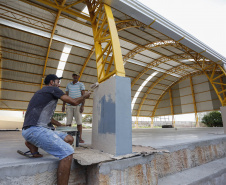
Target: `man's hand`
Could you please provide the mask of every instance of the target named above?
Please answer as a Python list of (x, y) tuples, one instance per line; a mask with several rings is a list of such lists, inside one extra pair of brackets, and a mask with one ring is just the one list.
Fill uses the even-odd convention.
[(62, 108), (62, 112), (65, 112), (65, 105), (63, 105)]
[(84, 109), (84, 108), (83, 104), (80, 108), (80, 113), (83, 113)]
[(88, 92), (84, 93), (83, 97), (86, 99), (88, 99), (90, 97), (91, 93), (89, 90)]

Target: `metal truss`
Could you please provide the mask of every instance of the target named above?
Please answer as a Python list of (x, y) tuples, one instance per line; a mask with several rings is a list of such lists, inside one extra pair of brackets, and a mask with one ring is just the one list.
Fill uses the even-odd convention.
[[(145, 28), (148, 26), (134, 19), (128, 19), (130, 20), (116, 21), (116, 27), (118, 32), (132, 27), (141, 27)], [(80, 76), (79, 81), (85, 68), (89, 60), (90, 59), (94, 52), (94, 48), (93, 46), (86, 60), (85, 61), (81, 71), (80, 72)], [(123, 59), (124, 61), (124, 58)]]
[[(135, 117), (139, 117), (140, 111), (145, 100), (147, 96), (154, 87), (161, 81), (172, 73), (179, 74), (180, 74), (181, 70), (184, 74), (184, 70), (188, 68), (190, 68), (190, 67), (182, 65), (178, 66), (174, 68), (172, 68), (164, 73), (159, 79), (152, 83), (152, 84), (147, 90), (142, 98), (141, 102), (140, 103), (139, 107), (137, 111), (137, 116)], [(191, 73), (187, 72), (187, 74), (185, 74), (185, 76)]]
[(23, 12), (21, 12), (12, 8), (10, 8), (10, 9), (3, 5), (1, 5), (0, 12), (0, 17), (3, 18), (7, 18), (11, 20), (14, 20), (19, 21), (30, 26), (37, 27), (44, 30), (51, 31), (53, 26), (53, 24), (49, 22), (45, 21), (47, 20), (42, 20), (41, 18), (35, 17), (33, 18), (29, 15)]
[(199, 127), (198, 117), (197, 110), (196, 102), (194, 90), (192, 78), (192, 76), (190, 76), (190, 84), (192, 95), (193, 101), (194, 111), (195, 113), (196, 127)]
[(143, 51), (153, 48), (158, 47), (171, 46), (175, 46), (175, 41), (173, 40), (166, 40), (162, 41), (156, 41), (148, 44), (142, 47), (139, 46), (135, 48), (131, 51), (126, 54), (123, 58), (124, 64), (126, 63), (128, 59), (132, 58), (137, 54), (142, 52)]
[(103, 4), (99, 1), (93, 0), (86, 1), (89, 12), (92, 26), (94, 39), (95, 53), (96, 54), (97, 72), (98, 82), (102, 82), (115, 74), (119, 76), (125, 76), (125, 72), (123, 64), (121, 50), (117, 31), (113, 15), (111, 9), (108, 5)]
[(54, 0), (54, 2), (50, 0), (35, 0), (42, 3), (53, 8), (57, 9), (59, 11), (64, 12), (69, 14), (83, 19), (87, 21), (90, 21), (90, 19), (87, 15), (72, 8), (72, 6), (76, 5), (77, 4), (85, 2), (87, 0), (78, 0), (71, 2), (69, 3), (71, 4), (65, 4), (65, 6), (62, 6), (63, 4), (61, 0), (61, 4), (57, 2), (60, 2), (56, 0)]
[(172, 60), (173, 57), (174, 60), (185, 59), (189, 59), (191, 58), (190, 55), (186, 54), (182, 54), (180, 55), (174, 55), (169, 57), (171, 58), (167, 57), (162, 57), (155, 60), (147, 65), (136, 77), (132, 82), (131, 84), (131, 88), (135, 85), (136, 81), (144, 74), (148, 71), (152, 69), (154, 67), (158, 67), (160, 64), (165, 63)]
[[(0, 37), (0, 80), (2, 80), (2, 37)], [(0, 88), (2, 88), (2, 81), (0, 81)], [(2, 98), (2, 93), (0, 90), (0, 98)]]
[(170, 101), (171, 112), (172, 118), (172, 124), (174, 128), (175, 126), (175, 122), (174, 113), (173, 100), (172, 94), (172, 90), (170, 87), (169, 91)]
[[(192, 77), (204, 74), (206, 73), (203, 71), (199, 71), (197, 72), (191, 73), (178, 79), (178, 80), (174, 82), (164, 90), (164, 91), (159, 97), (153, 110), (150, 115), (152, 119), (153, 117), (153, 120), (158, 106), (160, 102), (167, 92), (169, 92), (169, 88), (170, 89), (177, 84), (186, 79)], [(216, 74), (221, 75), (222, 73), (223, 72), (217, 71)], [(151, 122), (151, 125), (153, 125), (153, 122)], [(208, 74), (211, 72), (207, 72)]]
[[(195, 62), (202, 70), (208, 79), (216, 93), (222, 105), (222, 106), (226, 106), (226, 99), (224, 93), (226, 90), (222, 90), (226, 85), (221, 79), (222, 77), (226, 77), (226, 73), (224, 69), (216, 62), (214, 62), (208, 59), (201, 55), (202, 51), (201, 53), (197, 53), (181, 44), (179, 44), (177, 45), (193, 58)], [(221, 72), (221, 74), (220, 75), (216, 72)], [(219, 60), (218, 62), (220, 62)]]
[(88, 55), (84, 63), (80, 72), (80, 75), (78, 80), (80, 81), (82, 75), (87, 65), (95, 50), (94, 45), (91, 49), (91, 50)]
[(149, 27), (145, 24), (141, 23), (142, 22), (135, 20), (137, 19), (127, 19), (129, 20), (116, 21), (116, 27), (118, 31), (119, 31), (130, 28), (136, 28), (134, 27), (138, 28), (137, 27), (141, 29), (146, 29), (144, 28)]
[[(55, 30), (57, 25), (57, 23), (59, 19), (60, 15), (62, 11), (61, 9), (59, 10), (58, 11), (58, 12), (56, 16), (54, 24), (51, 35), (48, 47), (45, 61), (43, 71), (42, 78), (40, 86), (40, 88), (42, 88), (44, 80), (46, 68), (49, 56), (51, 46), (54, 34), (55, 34)], [(57, 2), (56, 0), (55, 2), (59, 7), (63, 8), (66, 1), (67, 0), (63, 0), (61, 4), (59, 5)]]
[[(192, 72), (204, 73), (207, 77), (212, 85), (222, 105), (222, 106), (226, 105), (226, 101), (224, 93), (226, 92), (226, 90), (223, 88), (226, 84), (225, 85), (221, 79), (221, 78), (226, 76), (225, 70), (218, 64), (206, 58), (199, 53), (197, 53), (177, 42), (176, 44), (180, 49), (184, 51), (186, 56), (194, 60), (193, 63), (190, 68), (192, 68), (196, 70)], [(184, 74), (184, 69), (188, 69), (190, 67), (187, 65), (183, 65), (173, 68), (168, 71), (159, 79), (149, 87), (142, 99), (140, 103), (139, 107), (137, 111), (137, 117), (139, 116), (142, 105), (144, 101), (149, 93), (154, 87), (156, 85), (168, 75), (167, 73), (174, 73), (179, 74), (182, 69), (182, 71), (181, 76), (183, 77), (179, 79), (183, 79), (184, 76), (189, 76), (190, 72), (185, 72)], [(149, 66), (143, 70), (134, 80), (132, 83), (133, 86), (137, 80), (141, 76), (148, 70)], [(151, 117), (154, 117), (155, 112), (159, 102), (158, 100), (157, 103), (153, 111), (153, 113)], [(160, 63), (161, 62), (157, 61), (155, 65), (159, 65)], [(197, 108), (196, 111), (197, 113)]]

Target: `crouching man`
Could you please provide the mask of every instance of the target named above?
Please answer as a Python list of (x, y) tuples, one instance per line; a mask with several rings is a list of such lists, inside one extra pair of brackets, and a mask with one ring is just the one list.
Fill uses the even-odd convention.
[(48, 128), (48, 125), (51, 121), (52, 125), (61, 126), (61, 123), (51, 118), (52, 117), (56, 108), (57, 102), (59, 98), (63, 101), (75, 106), (81, 104), (86, 99), (90, 97), (90, 92), (86, 93), (82, 96), (78, 98), (74, 99), (66, 95), (65, 95), (63, 91), (59, 89), (60, 80), (57, 76), (53, 74), (48, 74), (43, 82), (47, 85), (36, 92), (33, 96), (30, 101), (27, 109), (23, 126), (22, 134), (26, 141), (25, 145), (29, 148), (31, 157), (42, 157), (42, 155), (38, 152), (38, 148), (42, 148), (46, 152), (59, 158), (60, 160), (57, 173), (57, 185), (67, 185), (69, 178), (72, 159), (74, 151), (73, 147), (71, 146), (73, 142), (73, 137), (62, 132), (54, 131)]

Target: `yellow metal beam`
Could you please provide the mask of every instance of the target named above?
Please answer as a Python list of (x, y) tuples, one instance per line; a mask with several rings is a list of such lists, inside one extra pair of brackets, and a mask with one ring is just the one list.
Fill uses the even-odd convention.
[(83, 14), (80, 12), (76, 11), (72, 9), (68, 9), (70, 8), (70, 4), (67, 9), (67, 6), (63, 7), (65, 6), (56, 6), (58, 5), (49, 0), (35, 0), (49, 6), (54, 8), (61, 12), (64, 12), (75, 16), (83, 19), (87, 21), (90, 21), (90, 18), (84, 14)]
[[(2, 48), (1, 50), (2, 46), (2, 37), (0, 37), (0, 88), (2, 88)], [(2, 97), (2, 93), (0, 90), (0, 100)], [(1, 29), (0, 31), (1, 33)]]
[(171, 45), (169, 46), (175, 46), (175, 41), (173, 40), (165, 40), (163, 41), (157, 41), (153, 42), (141, 47), (139, 46), (138, 46), (126, 54), (123, 58), (124, 63), (126, 63), (127, 60), (134, 57), (137, 54), (142, 53), (140, 52), (144, 51), (148, 49), (151, 49), (157, 47), (163, 47)]
[[(218, 64), (212, 61), (208, 60), (204, 57), (199, 54), (195, 53), (190, 49), (181, 44), (178, 44), (182, 49), (194, 59), (197, 65), (201, 68), (211, 84), (217, 95), (222, 105), (222, 106), (226, 106), (226, 99), (223, 97), (222, 93), (225, 91), (220, 91), (220, 88), (216, 86), (218, 82), (219, 84), (220, 82), (220, 78), (222, 77), (226, 77), (226, 71)], [(215, 73), (218, 71), (222, 72), (222, 74), (218, 75)]]
[(156, 103), (154, 108), (151, 114), (151, 117), (154, 117), (158, 106), (161, 100), (168, 91), (169, 89), (173, 87), (173, 86), (186, 79), (192, 75), (192, 76), (199, 75), (203, 74), (205, 72), (199, 72), (201, 71), (193, 73), (192, 73), (182, 77), (176, 81), (174, 82), (169, 86), (165, 89), (165, 90), (160, 96), (157, 101), (157, 103)]
[(28, 24), (31, 26), (40, 28), (41, 29), (49, 32), (50, 31), (52, 30), (52, 23), (39, 17), (32, 16), (26, 13), (13, 8), (11, 8), (9, 9), (8, 7), (1, 4), (0, 11), (2, 12), (1, 15), (3, 18), (7, 18), (11, 20), (13, 20), (13, 19), (18, 21), (18, 20), (23, 23)]
[(116, 26), (118, 31), (124, 30), (130, 28), (138, 28), (136, 27), (140, 28), (144, 28), (143, 29), (149, 26), (147, 25), (146, 25), (134, 19), (127, 19), (129, 20), (124, 20), (116, 21)]
[(171, 112), (172, 118), (172, 124), (175, 129), (175, 123), (174, 112), (173, 99), (172, 94), (172, 90), (170, 87), (169, 91), (170, 101)]
[(89, 54), (88, 55), (88, 56), (85, 61), (80, 72), (80, 76), (78, 80), (80, 81), (82, 75), (88, 62), (92, 56), (94, 52), (94, 46), (93, 46)]
[(96, 57), (98, 82), (102, 82), (115, 74), (119, 76), (125, 76), (125, 72), (123, 64), (121, 51), (118, 34), (117, 31), (113, 15), (111, 9), (108, 5), (103, 4), (102, 5), (100, 1), (94, 1), (88, 0), (87, 5), (89, 12), (90, 15), (93, 32), (94, 40), (94, 44)]
[(181, 54), (183, 55), (174, 55), (169, 57), (171, 58), (167, 57), (161, 57), (148, 64), (133, 80), (131, 84), (131, 88), (135, 85), (136, 81), (144, 74), (148, 71), (150, 70), (154, 67), (156, 67), (163, 63), (165, 63), (171, 60), (172, 58), (176, 60), (182, 59), (187, 58), (185, 59), (189, 59), (191, 58), (190, 55), (186, 54)]
[[(224, 78), (220, 77), (220, 83), (223, 84), (223, 79)], [(226, 90), (225, 89), (224, 85), (221, 85), (221, 86), (222, 91)], [(223, 99), (225, 99), (226, 97), (225, 93), (223, 93)]]
[(193, 85), (192, 76), (190, 76), (190, 84), (192, 95), (193, 101), (194, 111), (195, 113), (196, 127), (199, 127), (199, 123), (197, 111), (196, 101), (195, 96), (194, 89)]
[[(57, 24), (58, 21), (61, 13), (62, 11), (63, 10), (59, 10), (55, 19), (54, 25), (53, 28), (50, 39), (47, 51), (45, 62), (43, 70), (42, 78), (40, 87), (42, 88), (44, 80), (45, 73), (48, 60), (49, 55), (52, 42), (54, 34), (55, 34), (55, 31)], [(62, 5), (61, 3), (61, 7), (63, 7), (66, 1), (67, 0), (63, 0)]]
[[(142, 98), (141, 102), (140, 103), (139, 107), (137, 111), (137, 115), (135, 116), (139, 117), (140, 113), (140, 111), (145, 100), (147, 96), (150, 92), (160, 81), (164, 79), (172, 73), (176, 73), (177, 74), (179, 72), (184, 70), (184, 68), (185, 70), (187, 66), (181, 65), (178, 66), (174, 68), (172, 68), (164, 73), (161, 77), (154, 82), (152, 84), (147, 90)], [(187, 73), (187, 74), (183, 76), (186, 76), (191, 73)], [(189, 66), (188, 68), (190, 68)]]

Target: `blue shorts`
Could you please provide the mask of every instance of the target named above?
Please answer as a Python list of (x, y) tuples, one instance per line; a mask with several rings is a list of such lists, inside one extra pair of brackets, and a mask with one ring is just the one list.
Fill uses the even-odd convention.
[(74, 153), (74, 150), (72, 146), (64, 141), (64, 138), (68, 135), (65, 133), (57, 131), (53, 131), (43, 127), (33, 126), (23, 131), (22, 130), (22, 135), (25, 139), (25, 140), (38, 147), (42, 149), (48, 153), (54, 156), (59, 158), (60, 160)]

